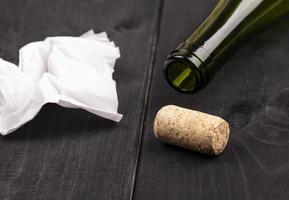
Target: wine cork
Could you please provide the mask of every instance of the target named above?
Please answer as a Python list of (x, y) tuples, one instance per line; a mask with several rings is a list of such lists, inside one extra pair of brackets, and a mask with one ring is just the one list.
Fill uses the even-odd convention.
[(197, 111), (187, 109), (172, 105), (168, 105), (160, 109), (156, 116), (154, 123), (154, 132), (155, 136), (164, 142), (170, 144), (178, 146), (195, 151), (211, 155), (217, 155), (221, 153), (224, 149), (228, 141), (230, 131), (228, 123), (222, 118)]

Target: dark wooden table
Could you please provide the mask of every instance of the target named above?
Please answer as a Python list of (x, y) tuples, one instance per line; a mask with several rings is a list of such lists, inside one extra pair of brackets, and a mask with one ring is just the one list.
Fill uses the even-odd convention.
[[(165, 83), (162, 73), (162, 64), (168, 53), (188, 36), (205, 18), (216, 4), (217, 0), (53, 0), (0, 0), (0, 57), (13, 62), (18, 63), (18, 48), (31, 41), (41, 40), (48, 36), (63, 35), (79, 35), (92, 27), (96, 32), (105, 30), (114, 41), (120, 46), (122, 57), (118, 60), (115, 75), (120, 104), (119, 110), (125, 118), (118, 124), (95, 116), (80, 110), (67, 109), (54, 105), (46, 105), (35, 119), (7, 137), (0, 137), (0, 200), (63, 200), (68, 199), (83, 200), (143, 200), (202, 200), (213, 199), (224, 200), (228, 199), (239, 200), (284, 200), (289, 199), (289, 39), (288, 20), (280, 21), (260, 35), (255, 37), (234, 55), (210, 85), (203, 91), (193, 96), (178, 94)], [(152, 128), (154, 117), (158, 109), (167, 104), (174, 104), (203, 111), (223, 117), (230, 122), (232, 131), (228, 146), (222, 155), (212, 158), (161, 143), (154, 138)]]

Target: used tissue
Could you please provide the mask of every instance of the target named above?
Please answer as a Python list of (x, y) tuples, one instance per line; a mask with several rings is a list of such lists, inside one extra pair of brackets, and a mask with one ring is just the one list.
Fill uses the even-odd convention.
[(12, 132), (35, 117), (45, 103), (56, 103), (63, 107), (72, 108), (80, 108), (104, 118), (119, 122), (123, 116), (117, 112), (118, 106), (118, 101), (116, 89), (116, 84), (112, 77), (114, 70), (115, 61), (120, 57), (119, 49), (113, 42), (109, 40), (105, 32), (97, 34), (91, 30), (79, 37), (69, 37), (63, 36), (53, 37), (49, 37), (42, 41), (29, 43), (20, 49), (19, 56), (19, 67), (0, 58), (0, 134), (5, 135)]

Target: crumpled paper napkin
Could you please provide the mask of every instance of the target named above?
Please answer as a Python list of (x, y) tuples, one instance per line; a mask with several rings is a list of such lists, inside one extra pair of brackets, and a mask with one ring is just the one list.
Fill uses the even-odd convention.
[(72, 108), (80, 108), (99, 116), (108, 119), (118, 122), (122, 119), (122, 115), (117, 113), (118, 105), (118, 99), (116, 89), (116, 84), (112, 77), (114, 70), (115, 61), (120, 57), (119, 49), (113, 42), (109, 40), (105, 32), (97, 34), (91, 30), (78, 37), (68, 37), (64, 36), (54, 37), (48, 37), (43, 41), (33, 42), (26, 45), (20, 49), (19, 56), (19, 67), (0, 58), (0, 134), (5, 135), (12, 132), (35, 117), (45, 103), (56, 103), (63, 107)]

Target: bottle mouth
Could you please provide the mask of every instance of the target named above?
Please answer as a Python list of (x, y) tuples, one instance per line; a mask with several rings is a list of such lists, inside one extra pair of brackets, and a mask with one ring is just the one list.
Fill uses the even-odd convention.
[(168, 83), (175, 89), (179, 92), (183, 93), (188, 94), (196, 93), (197, 92), (205, 86), (204, 78), (203, 77), (196, 64), (201, 65), (199, 64), (203, 64), (196, 58), (195, 59), (197, 59), (198, 63), (196, 63), (194, 59), (191, 59), (193, 57), (175, 56), (174, 55), (169, 57), (166, 61), (164, 65), (164, 74)]

